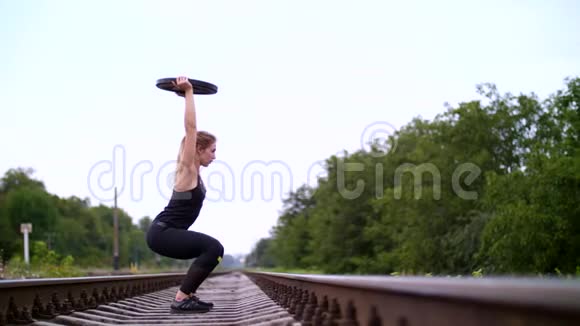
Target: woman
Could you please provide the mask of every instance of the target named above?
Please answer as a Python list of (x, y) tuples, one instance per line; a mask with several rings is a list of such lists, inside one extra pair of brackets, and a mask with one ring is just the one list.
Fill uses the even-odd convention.
[(157, 215), (147, 233), (147, 242), (150, 249), (161, 255), (178, 259), (189, 259), (196, 258), (190, 267), (182, 284), (171, 305), (171, 309), (176, 312), (207, 312), (213, 307), (212, 303), (200, 301), (194, 294), (200, 285), (220, 262), (223, 256), (224, 249), (219, 241), (205, 234), (188, 230), (199, 215), (205, 195), (206, 190), (200, 177), (199, 171), (201, 166), (207, 167), (215, 158), (216, 144), (216, 137), (208, 133), (197, 130), (193, 88), (189, 81), (186, 77), (178, 77), (173, 83), (178, 88), (185, 92), (185, 136), (182, 140), (178, 156), (173, 193), (168, 205)]

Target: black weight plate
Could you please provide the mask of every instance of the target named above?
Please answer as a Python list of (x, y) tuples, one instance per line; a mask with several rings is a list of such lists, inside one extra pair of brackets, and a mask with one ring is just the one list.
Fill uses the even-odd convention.
[[(188, 79), (192, 85), (194, 90), (194, 94), (199, 95), (208, 95), (217, 93), (218, 87), (215, 85), (204, 81), (192, 79)], [(156, 86), (162, 90), (171, 91), (176, 93), (182, 97), (185, 93), (175, 88), (171, 81), (176, 81), (176, 78), (163, 78), (156, 81)]]

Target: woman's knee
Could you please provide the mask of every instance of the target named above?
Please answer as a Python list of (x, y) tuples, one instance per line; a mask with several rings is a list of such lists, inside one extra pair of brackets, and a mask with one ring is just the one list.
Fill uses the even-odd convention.
[(215, 238), (211, 246), (210, 250), (212, 253), (213, 254), (219, 257), (223, 257), (224, 253), (224, 249), (223, 245), (217, 240)]
[(209, 238), (212, 240), (205, 242), (205, 246), (204, 253), (194, 264), (206, 269), (213, 270), (220, 262), (222, 258), (224, 253), (224, 249), (222, 244), (217, 240), (213, 238)]

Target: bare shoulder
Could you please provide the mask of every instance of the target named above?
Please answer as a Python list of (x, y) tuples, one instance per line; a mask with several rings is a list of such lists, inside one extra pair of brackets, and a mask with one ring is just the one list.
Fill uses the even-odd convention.
[(190, 190), (194, 188), (197, 183), (198, 176), (195, 168), (188, 164), (183, 164), (183, 162), (179, 162), (176, 170), (174, 186), (174, 191), (182, 192)]

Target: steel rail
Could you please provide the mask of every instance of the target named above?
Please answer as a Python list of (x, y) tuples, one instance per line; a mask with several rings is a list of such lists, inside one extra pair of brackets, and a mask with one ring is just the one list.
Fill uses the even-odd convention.
[(97, 307), (98, 305), (108, 303), (135, 296), (168, 288), (180, 284), (184, 276), (184, 273), (170, 273), (166, 274), (155, 274), (69, 278), (35, 279), (0, 281), (0, 325), (11, 324), (27, 324), (32, 322), (36, 319), (50, 319), (60, 315), (70, 314), (74, 311), (81, 311)]
[(245, 272), (267, 295), (279, 304), (287, 308), (302, 325), (395, 325), (399, 326), (428, 325), (580, 325), (580, 281), (547, 279), (481, 278), (403, 277), (371, 276), (332, 276), (254, 272)]

